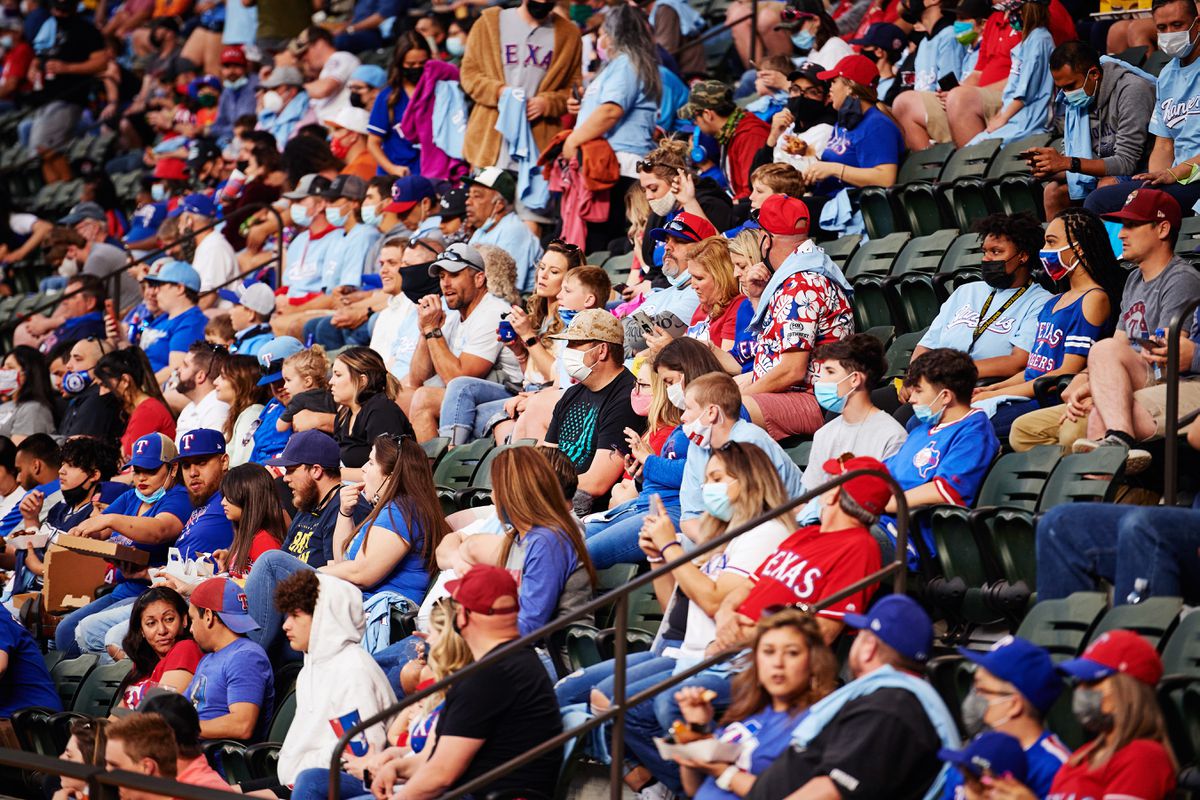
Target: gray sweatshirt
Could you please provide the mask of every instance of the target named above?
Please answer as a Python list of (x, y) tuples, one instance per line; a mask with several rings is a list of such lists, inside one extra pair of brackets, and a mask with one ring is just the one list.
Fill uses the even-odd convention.
[[(1089, 117), (1093, 157), (1104, 159), (1107, 176), (1131, 176), (1145, 170), (1154, 139), (1147, 130), (1155, 102), (1155, 85), (1118, 63), (1107, 60), (1103, 64), (1098, 100), (1089, 108)], [(1057, 133), (1062, 134), (1062, 119), (1059, 115), (1056, 120)]]

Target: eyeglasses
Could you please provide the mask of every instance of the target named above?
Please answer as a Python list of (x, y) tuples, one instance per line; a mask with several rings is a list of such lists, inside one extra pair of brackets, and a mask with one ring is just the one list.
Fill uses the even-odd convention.
[(677, 217), (664, 226), (664, 231), (683, 233), (690, 237), (693, 242), (698, 242), (704, 238), (687, 223)]
[(424, 249), (436, 256), (442, 256), (445, 252), (437, 250), (428, 240), (420, 239), (414, 237), (408, 241), (408, 247), (419, 247)]

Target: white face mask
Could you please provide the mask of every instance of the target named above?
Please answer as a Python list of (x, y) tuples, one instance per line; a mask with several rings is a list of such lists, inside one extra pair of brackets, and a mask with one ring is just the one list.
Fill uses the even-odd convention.
[(63, 259), (58, 270), (60, 276), (69, 278), (79, 274), (79, 265), (76, 259), (68, 257)]
[(675, 407), (681, 411), (686, 410), (685, 397), (685, 391), (681, 383), (676, 383), (667, 386), (667, 395), (669, 400)]
[(675, 196), (672, 192), (668, 192), (661, 197), (647, 201), (653, 213), (663, 217), (670, 213), (677, 206), (677, 200)]
[(565, 371), (571, 378), (580, 383), (584, 382), (592, 373), (593, 367), (584, 364), (586, 356), (593, 348), (586, 350), (579, 350), (571, 348), (565, 348), (562, 354)]
[(685, 434), (692, 443), (700, 447), (707, 448), (712, 445), (713, 423), (706, 423), (699, 418), (691, 422), (685, 422), (682, 427)]
[(1169, 57), (1182, 59), (1187, 57), (1191, 52), (1194, 46), (1191, 37), (1191, 32), (1194, 23), (1185, 31), (1157, 33), (1157, 42), (1160, 50)]
[(263, 95), (262, 102), (262, 109), (264, 112), (277, 113), (282, 109), (284, 105), (282, 96), (276, 90), (270, 90)]

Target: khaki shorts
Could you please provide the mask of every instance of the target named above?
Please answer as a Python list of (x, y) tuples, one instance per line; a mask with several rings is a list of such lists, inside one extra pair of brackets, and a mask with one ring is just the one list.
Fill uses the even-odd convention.
[[(917, 93), (921, 99), (926, 113), (926, 129), (931, 140), (941, 143), (951, 141), (952, 137), (946, 112), (939, 101), (935, 92), (922, 92)], [(989, 119), (1000, 111), (1002, 107), (1002, 87), (982, 87), (978, 89), (982, 101), (985, 119)]]
[[(1134, 394), (1135, 401), (1145, 409), (1154, 421), (1156, 427), (1155, 438), (1161, 437), (1164, 432), (1166, 408), (1166, 385), (1161, 384), (1138, 390)], [(1179, 385), (1178, 415), (1182, 418), (1200, 409), (1200, 378), (1181, 378)]]

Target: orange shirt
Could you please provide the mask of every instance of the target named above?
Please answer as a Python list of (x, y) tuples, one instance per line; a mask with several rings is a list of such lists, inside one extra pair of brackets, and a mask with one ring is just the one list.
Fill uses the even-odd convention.
[(377, 173), (378, 165), (374, 158), (365, 148), (362, 153), (348, 163), (342, 171), (342, 174), (356, 175), (366, 181), (370, 181)]

